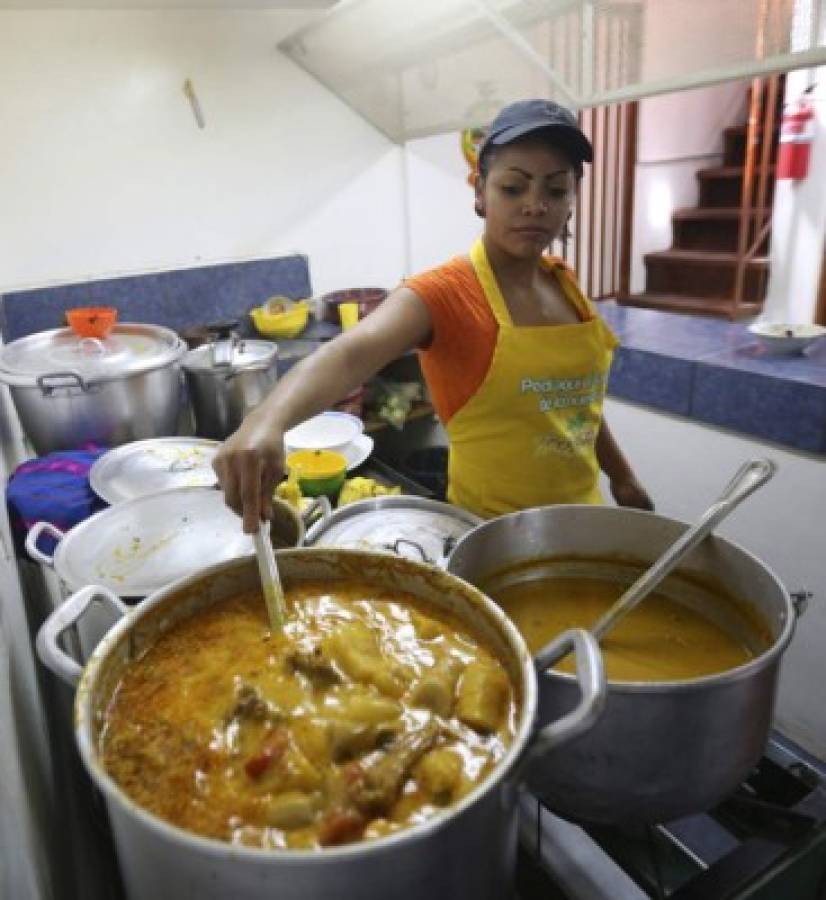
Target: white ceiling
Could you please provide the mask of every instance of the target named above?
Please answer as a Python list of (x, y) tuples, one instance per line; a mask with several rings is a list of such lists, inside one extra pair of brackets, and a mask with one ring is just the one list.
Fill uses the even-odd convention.
[(232, 11), (257, 10), (295, 10), (328, 9), (335, 5), (336, 0), (97, 0), (42, 0), (0, 0), (0, 9), (27, 10), (79, 10), (84, 9), (107, 10), (192, 10), (198, 9)]
[(550, 97), (575, 108), (603, 105), (735, 79), (826, 64), (826, 0), (346, 0), (279, 44), (294, 60), (392, 139), (397, 141), (484, 124), (505, 102), (529, 96)]

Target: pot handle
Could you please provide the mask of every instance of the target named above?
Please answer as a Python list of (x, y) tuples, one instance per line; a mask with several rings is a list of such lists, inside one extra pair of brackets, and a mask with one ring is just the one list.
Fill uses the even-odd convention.
[(597, 642), (591, 633), (585, 629), (577, 628), (565, 631), (538, 652), (534, 659), (539, 678), (549, 668), (573, 650), (575, 654), (576, 668), (576, 677), (581, 693), (580, 701), (573, 710), (560, 719), (547, 725), (536, 734), (512, 772), (512, 777), (518, 780), (535, 760), (590, 728), (601, 713), (606, 700), (606, 685), (602, 656)]
[(82, 666), (63, 650), (59, 642), (60, 636), (68, 629), (75, 625), (93, 601), (98, 600), (108, 603), (119, 616), (125, 616), (130, 610), (114, 593), (103, 587), (93, 585), (85, 587), (65, 600), (44, 622), (38, 632), (36, 640), (37, 655), (42, 663), (61, 679), (71, 686), (76, 686), (82, 673)]
[(36, 382), (41, 391), (44, 396), (49, 396), (57, 390), (74, 387), (78, 387), (84, 392), (89, 391), (89, 386), (83, 377), (79, 372), (72, 370), (42, 374), (36, 377)]
[(315, 499), (301, 515), (307, 529), (304, 542), (306, 546), (312, 546), (318, 536), (326, 527), (332, 515), (332, 507), (329, 500), (326, 496), (322, 495)]
[(804, 588), (789, 593), (793, 604), (794, 610), (798, 619), (806, 612), (809, 602), (814, 595)]
[(25, 547), (29, 555), (34, 560), (53, 569), (54, 563), (54, 555), (50, 556), (39, 549), (37, 544), (41, 536), (46, 533), (55, 539), (58, 545), (64, 536), (63, 532), (51, 523), (46, 521), (39, 521), (31, 527), (26, 536), (25, 543)]

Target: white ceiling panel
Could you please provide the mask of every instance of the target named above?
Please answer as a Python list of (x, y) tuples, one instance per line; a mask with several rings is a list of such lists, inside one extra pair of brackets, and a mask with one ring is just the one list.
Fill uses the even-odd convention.
[(770, 72), (826, 64), (824, 27), (826, 0), (415, 0), (346, 0), (280, 45), (284, 52), (395, 141), (484, 124), (503, 103), (529, 96), (549, 97), (577, 109)]

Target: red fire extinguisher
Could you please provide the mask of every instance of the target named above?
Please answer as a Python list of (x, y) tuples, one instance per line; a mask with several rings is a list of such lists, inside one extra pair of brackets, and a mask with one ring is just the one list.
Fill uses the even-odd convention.
[(776, 175), (777, 179), (803, 179), (807, 176), (812, 142), (814, 137), (815, 125), (814, 119), (815, 111), (807, 96), (814, 88), (813, 84), (795, 101), (787, 105), (782, 116)]

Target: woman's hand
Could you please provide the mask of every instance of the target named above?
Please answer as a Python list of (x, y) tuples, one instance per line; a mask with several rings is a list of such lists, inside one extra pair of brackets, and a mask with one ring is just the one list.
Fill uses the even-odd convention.
[(273, 512), (273, 494), (276, 486), (284, 474), (284, 445), (283, 430), (262, 418), (257, 418), (254, 414), (246, 418), (240, 428), (223, 443), (212, 463), (224, 494), (227, 505), (243, 518), (243, 530), (250, 534), (257, 532), (262, 519), (271, 519)]
[(650, 511), (654, 511), (654, 504), (647, 492), (632, 475), (610, 480), (610, 486), (612, 495), (618, 506), (634, 508)]
[(409, 288), (399, 288), (356, 326), (323, 345), (291, 369), (276, 385), (259, 406), (246, 417), (239, 428), (220, 448), (213, 465), (228, 506), (242, 516), (244, 532), (253, 533), (259, 528), (261, 520), (272, 516), (274, 487), (284, 474), (284, 434), (292, 427), (333, 406), (339, 400), (408, 350), (422, 345), (429, 339), (432, 323), (428, 306)]

